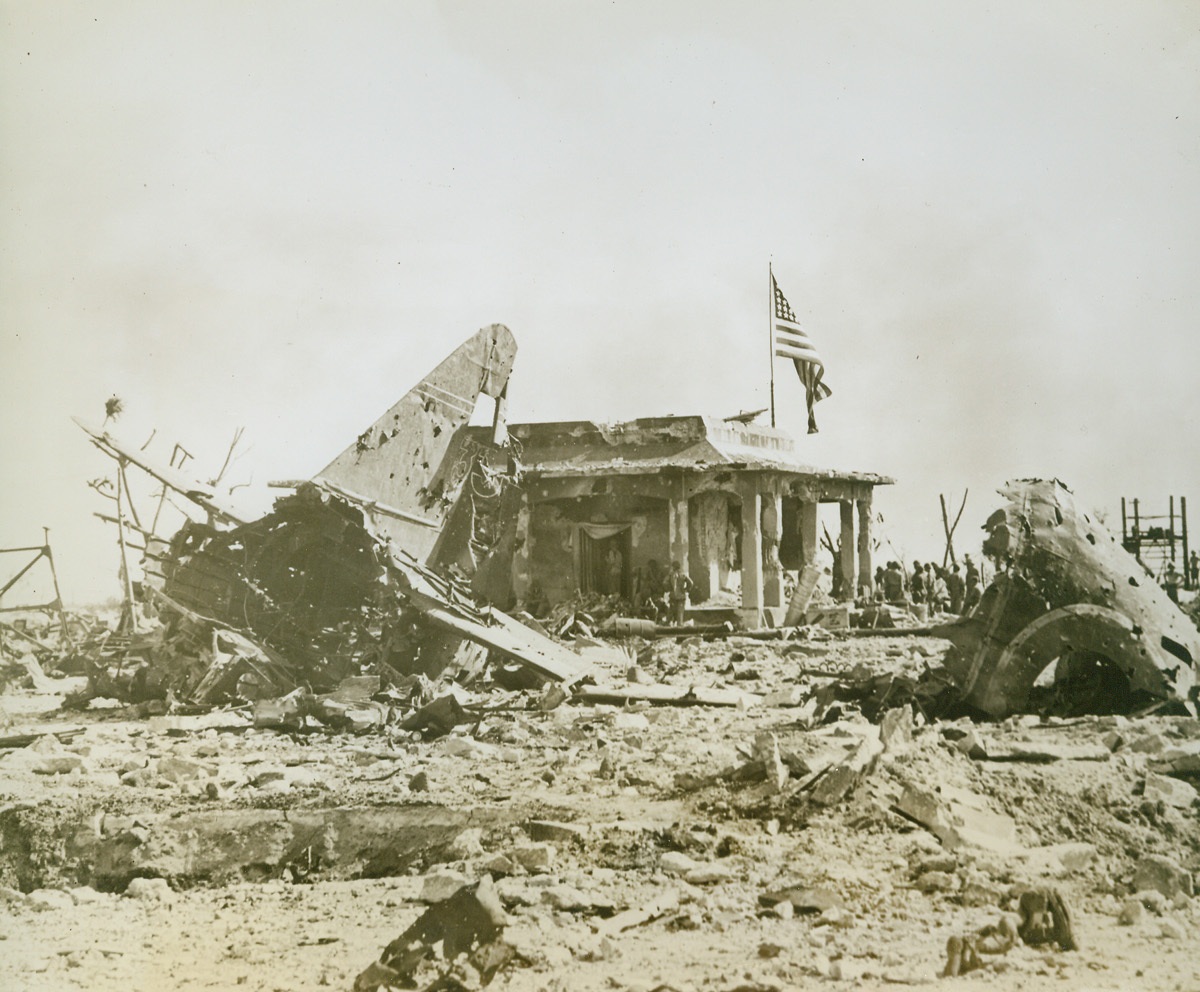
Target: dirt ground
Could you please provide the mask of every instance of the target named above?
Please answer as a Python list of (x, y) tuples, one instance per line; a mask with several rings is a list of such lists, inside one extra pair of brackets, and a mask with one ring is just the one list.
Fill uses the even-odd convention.
[[(875, 727), (850, 705), (826, 710), (829, 676), (918, 670), (938, 659), (946, 642), (911, 636), (858, 638), (821, 632), (805, 642), (688, 640), (592, 649), (614, 683), (628, 678), (737, 689), (758, 696), (732, 707), (565, 704), (547, 712), (536, 708), (537, 691), (478, 694), (490, 712), (434, 741), (389, 727), (362, 734), (257, 730), (240, 711), (140, 718), (121, 706), (70, 714), (57, 709), (70, 681), (0, 697), (9, 722), (2, 734), (82, 730), (0, 752), (0, 988), (16, 990), (345, 989), (427, 907), (421, 896), (491, 875), (509, 919), (503, 935), (519, 956), (488, 988), (522, 990), (776, 989), (910, 985), (1071, 990), (1200, 989), (1199, 912), (1188, 874), (1200, 864), (1199, 808), (1187, 780), (1200, 771), (1200, 723), (1188, 717), (1014, 718), (997, 724), (932, 722), (901, 709)], [(1079, 950), (1017, 947), (967, 976), (942, 979), (947, 940), (994, 922), (1021, 886), (1056, 886), (1069, 900)]]

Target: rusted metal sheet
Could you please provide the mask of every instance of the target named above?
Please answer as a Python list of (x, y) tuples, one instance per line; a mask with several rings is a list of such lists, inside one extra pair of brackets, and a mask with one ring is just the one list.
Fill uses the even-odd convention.
[[(1127, 691), (1132, 699), (1173, 701), (1195, 712), (1196, 665), (1200, 658), (1200, 633), (1131, 555), (1095, 516), (1079, 508), (1071, 491), (1058, 480), (1022, 480), (1008, 483), (1000, 492), (1010, 502), (987, 521), (984, 553), (997, 562), (998, 573), (970, 618), (934, 630), (957, 647), (945, 665), (962, 689), (963, 702), (995, 716), (1027, 710), (1035, 683), (1050, 664), (1058, 662), (1056, 678), (1069, 688), (1073, 677), (1076, 690), (1113, 695)], [(1112, 681), (1114, 665), (1128, 685)], [(1095, 700), (1102, 707), (1116, 700)]]

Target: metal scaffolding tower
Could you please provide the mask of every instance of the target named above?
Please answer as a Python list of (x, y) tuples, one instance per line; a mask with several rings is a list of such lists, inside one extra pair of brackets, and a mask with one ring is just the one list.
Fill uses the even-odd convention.
[(1161, 581), (1168, 564), (1174, 565), (1185, 589), (1195, 588), (1196, 583), (1191, 568), (1187, 528), (1186, 497), (1179, 497), (1179, 513), (1176, 512), (1176, 498), (1170, 495), (1168, 514), (1146, 515), (1142, 513), (1139, 499), (1121, 500), (1122, 527), (1122, 546), (1135, 557)]

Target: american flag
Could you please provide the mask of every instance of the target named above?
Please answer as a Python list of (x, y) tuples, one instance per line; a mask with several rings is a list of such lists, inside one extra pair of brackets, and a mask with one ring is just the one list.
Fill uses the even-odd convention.
[(774, 340), (775, 356), (792, 358), (799, 377), (805, 388), (808, 413), (808, 433), (818, 433), (813, 404), (831, 395), (831, 390), (823, 381), (824, 368), (822, 360), (810, 338), (799, 324), (786, 298), (778, 286), (772, 273), (771, 280), (773, 295), (774, 319)]

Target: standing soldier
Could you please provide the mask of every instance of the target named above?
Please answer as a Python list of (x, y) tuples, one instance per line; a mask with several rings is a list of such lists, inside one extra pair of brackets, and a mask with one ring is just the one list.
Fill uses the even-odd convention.
[(905, 598), (903, 577), (899, 563), (895, 561), (889, 561), (883, 577), (884, 592), (886, 601), (892, 604), (902, 604)]
[(963, 606), (963, 615), (969, 615), (977, 604), (980, 602), (982, 595), (978, 580), (978, 573), (976, 572), (966, 583), (966, 588)]
[(668, 586), (670, 602), (671, 620), (674, 625), (683, 625), (688, 596), (693, 588), (693, 583), (689, 576), (683, 573), (679, 562), (672, 562), (672, 570), (668, 580)]
[(965, 582), (958, 565), (953, 564), (946, 580), (949, 597), (949, 608), (951, 613), (957, 615), (962, 613), (965, 593)]
[(1162, 585), (1170, 599), (1175, 603), (1179, 602), (1178, 592), (1179, 588), (1179, 574), (1175, 567), (1174, 562), (1168, 562), (1166, 568)]
[(924, 570), (919, 562), (914, 561), (913, 572), (910, 581), (910, 595), (912, 603), (921, 603), (925, 601), (925, 587)]
[(973, 583), (978, 586), (980, 582), (980, 575), (978, 570), (970, 555), (964, 556), (965, 574), (965, 583), (969, 586)]

